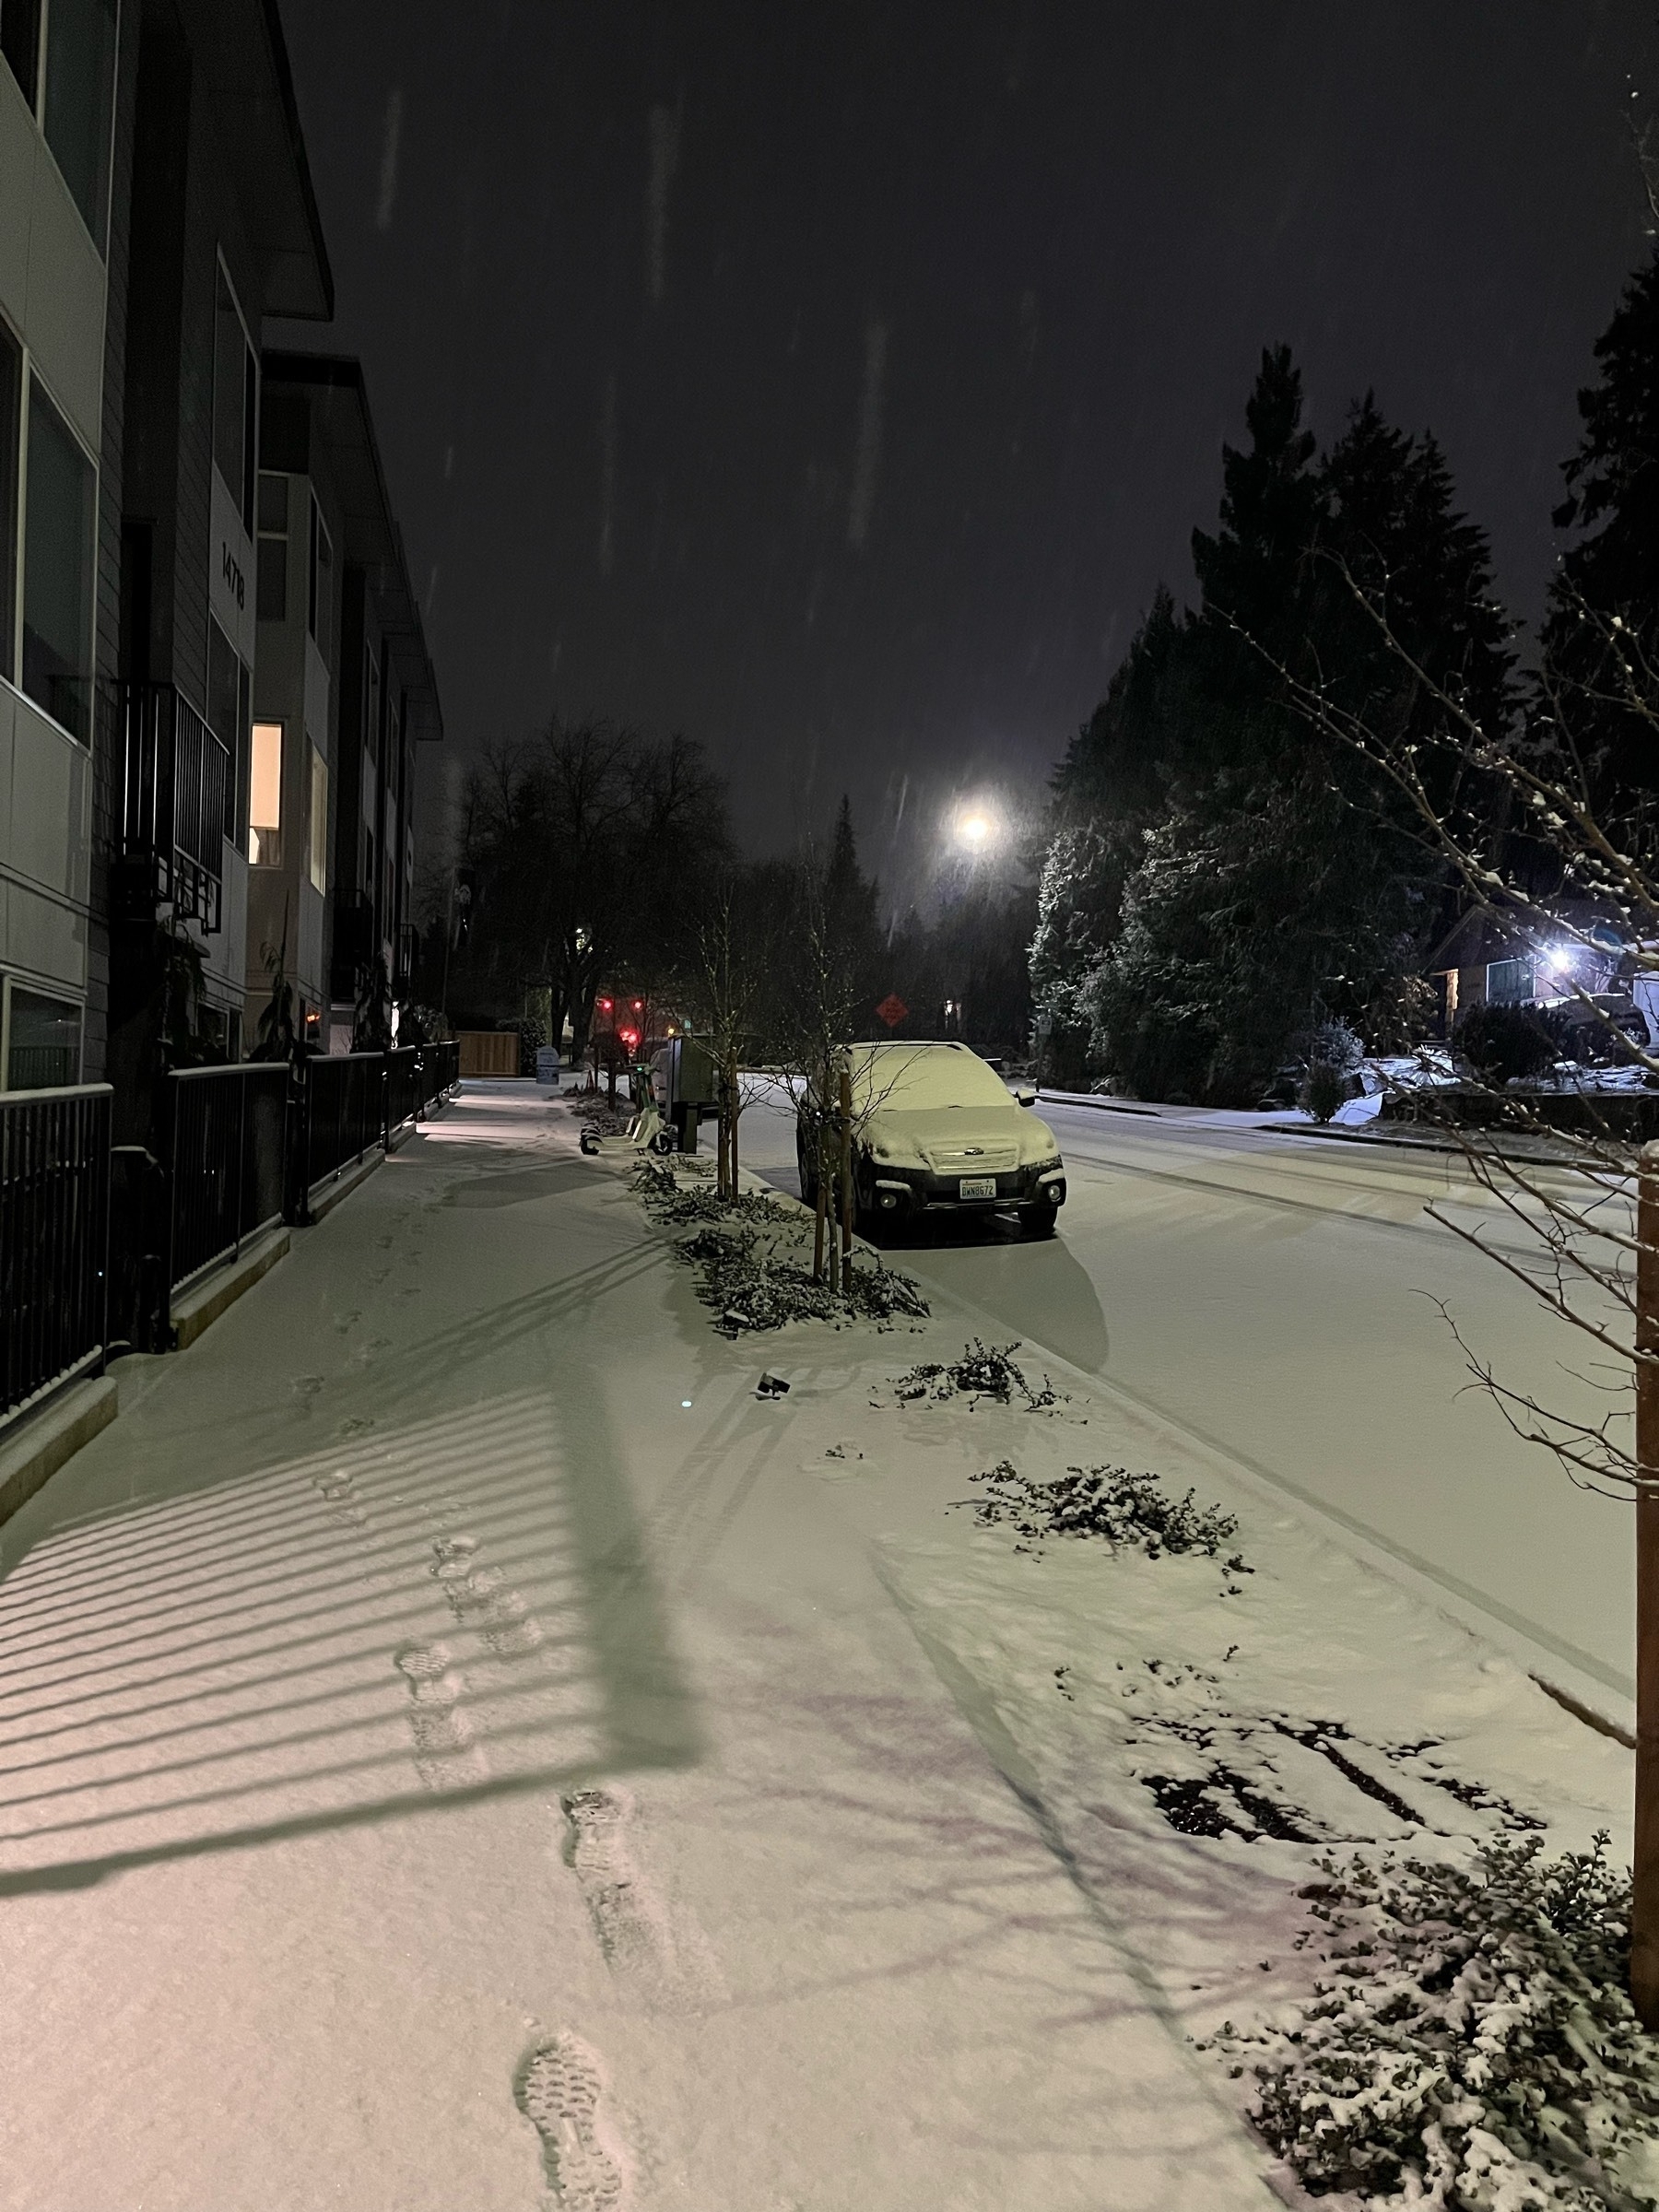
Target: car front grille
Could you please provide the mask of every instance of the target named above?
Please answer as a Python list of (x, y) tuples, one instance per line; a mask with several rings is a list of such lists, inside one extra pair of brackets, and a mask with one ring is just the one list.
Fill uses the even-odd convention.
[(930, 1147), (924, 1149), (924, 1159), (935, 1173), (957, 1176), (991, 1176), (1011, 1172), (1018, 1166), (1018, 1147), (1012, 1145), (989, 1145), (982, 1147)]

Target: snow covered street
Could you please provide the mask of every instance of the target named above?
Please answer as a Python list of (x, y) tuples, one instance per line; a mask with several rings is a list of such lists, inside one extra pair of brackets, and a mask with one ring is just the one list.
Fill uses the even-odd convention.
[(123, 1373), (124, 1412), (3, 1530), (0, 1874), (0, 2203), (35, 2212), (277, 2212), (328, 2204), (396, 2212), (675, 2204), (723, 2212), (917, 2206), (1265, 2206), (1264, 2168), (1146, 1961), (1069, 1858), (1040, 1805), (1021, 1802), (936, 1639), (918, 1640), (917, 1549), (968, 1524), (949, 1517), (983, 1440), (967, 1418), (920, 1432), (885, 1466), (832, 1453), (883, 1377), (962, 1335), (957, 1315), (898, 1335), (794, 1332), (763, 1347), (794, 1385), (781, 1404), (756, 1401), (760, 1346), (722, 1342), (621, 1180), (576, 1156), (574, 1123), (519, 1087), (475, 1087), (394, 1157), (186, 1354)]
[[(1468, 1188), (1454, 1157), (1260, 1131), (1253, 1115), (1073, 1107), (1044, 1100), (1040, 1110), (1060, 1136), (1070, 1190), (1055, 1241), (1030, 1245), (1003, 1227), (954, 1226), (890, 1255), (933, 1295), (947, 1292), (981, 1315), (983, 1330), (1064, 1359), (1224, 1464), (1256, 1475), (1265, 1490), (1313, 1506), (1345, 1539), (1628, 1726), (1632, 1707), (1633, 1545), (1629, 1505), (1576, 1490), (1553, 1460), (1519, 1443), (1469, 1376), (1435, 1300), (1447, 1300), (1470, 1344), (1558, 1403), (1584, 1405), (1583, 1347), (1514, 1282), (1423, 1216), (1425, 1203)], [(793, 1118), (763, 1100), (743, 1121), (747, 1160), (783, 1188), (794, 1188)]]

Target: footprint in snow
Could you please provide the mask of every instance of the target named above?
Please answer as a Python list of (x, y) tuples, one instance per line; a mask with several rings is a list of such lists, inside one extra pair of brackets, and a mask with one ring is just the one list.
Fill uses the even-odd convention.
[(544, 2173), (560, 2212), (619, 2212), (626, 2200), (624, 2158), (606, 2114), (604, 2077), (596, 2054), (574, 2035), (561, 2031), (532, 2050), (521, 2065), (514, 2085), (515, 2102), (535, 2127), (541, 2141)]
[(473, 1740), (471, 1726), (461, 1702), (463, 1685), (451, 1668), (450, 1654), (443, 1645), (416, 1642), (400, 1648), (394, 1661), (406, 1681), (411, 1696), (409, 1724), (415, 1747), (417, 1770), (424, 1785), (434, 1793), (485, 1780), (488, 1772), (481, 1752)]

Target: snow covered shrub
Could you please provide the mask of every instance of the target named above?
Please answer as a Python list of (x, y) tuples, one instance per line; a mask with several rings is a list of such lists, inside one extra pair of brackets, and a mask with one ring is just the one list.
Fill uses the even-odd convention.
[(762, 1193), (740, 1193), (723, 1200), (709, 1182), (686, 1186), (678, 1180), (685, 1169), (643, 1158), (633, 1171), (633, 1187), (653, 1218), (671, 1226), (740, 1221), (780, 1227), (784, 1218), (776, 1205)]
[(1321, 1022), (1309, 1032), (1304, 1041), (1304, 1052), (1310, 1065), (1316, 1063), (1327, 1065), (1343, 1077), (1359, 1069), (1364, 1058), (1363, 1041), (1359, 1032), (1346, 1022), (1332, 1019)]
[[(1024, 1476), (1006, 1459), (971, 1479), (988, 1486), (985, 1497), (974, 1502), (975, 1517), (981, 1526), (1010, 1524), (1027, 1543), (1055, 1536), (1100, 1537), (1115, 1547), (1140, 1549), (1148, 1559), (1195, 1551), (1214, 1558), (1237, 1533), (1238, 1520), (1217, 1506), (1197, 1507), (1192, 1488), (1178, 1500), (1164, 1491), (1157, 1476), (1112, 1466), (1069, 1467), (1063, 1476), (1046, 1481)], [(1251, 1572), (1235, 1554), (1225, 1562), (1228, 1572)]]
[(1313, 2194), (1347, 2190), (1370, 2202), (1447, 2207), (1447, 2212), (1630, 2212), (1658, 2204), (1659, 2043), (1642, 2033), (1625, 1992), (1630, 1881), (1607, 1863), (1605, 1832), (1589, 1852), (1546, 1859), (1541, 1837), (1490, 1840), (1463, 1866), (1408, 1860), (1321, 1862), (1324, 1879), (1303, 1889), (1325, 1932), (1321, 1954), (1332, 1971), (1288, 2022), (1248, 2032), (1227, 2023), (1215, 2040), (1241, 2076), (1254, 2046), (1253, 2118)]
[(1300, 1102), (1314, 1120), (1322, 1124), (1329, 1124), (1347, 1096), (1347, 1081), (1341, 1071), (1335, 1066), (1323, 1060), (1314, 1060), (1309, 1066), (1300, 1089)]
[(1033, 1390), (1010, 1356), (1020, 1347), (1017, 1341), (1002, 1347), (987, 1347), (976, 1337), (966, 1346), (961, 1359), (947, 1363), (922, 1363), (894, 1381), (893, 1387), (900, 1400), (912, 1403), (927, 1397), (942, 1402), (959, 1394), (978, 1398), (983, 1396), (1007, 1406), (1018, 1392), (1030, 1410), (1046, 1410), (1061, 1400), (1045, 1375), (1041, 1390)]
[(1534, 1006), (1486, 1003), (1470, 1007), (1458, 1020), (1452, 1034), (1454, 1047), (1483, 1082), (1494, 1087), (1542, 1075), (1571, 1048), (1568, 1026), (1557, 1012)]

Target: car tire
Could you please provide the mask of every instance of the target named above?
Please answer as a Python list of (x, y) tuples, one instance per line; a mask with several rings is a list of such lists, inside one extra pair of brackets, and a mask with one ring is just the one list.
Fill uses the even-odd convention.
[(1057, 1225), (1057, 1208), (1047, 1203), (1039, 1204), (1018, 1208), (1018, 1224), (1022, 1237), (1028, 1240), (1046, 1239), (1054, 1236)]

